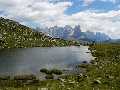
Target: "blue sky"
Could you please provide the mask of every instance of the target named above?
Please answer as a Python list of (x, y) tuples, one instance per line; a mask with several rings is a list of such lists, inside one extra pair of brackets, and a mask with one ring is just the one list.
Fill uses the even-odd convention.
[(102, 32), (103, 32), (107, 34), (113, 38), (120, 38), (120, 0), (8, 0), (0, 0), (0, 16), (3, 17), (15, 20), (21, 23), (22, 24), (27, 25), (31, 27), (41, 27), (39, 26), (45, 27), (43, 26), (51, 27), (56, 25), (61, 26), (70, 25), (73, 27), (79, 24), (81, 27), (82, 31)]
[(67, 9), (65, 13), (69, 15), (82, 11), (87, 10), (96, 10), (100, 12), (107, 12), (113, 10), (119, 10), (120, 8), (120, 0), (116, 0), (116, 2), (114, 2), (111, 0), (102, 1), (100, 0), (96, 0), (92, 2), (92, 0), (87, 0), (90, 1), (91, 1), (91, 3), (86, 5), (83, 4), (85, 4), (84, 0), (68, 0), (70, 1), (74, 4), (73, 5)]

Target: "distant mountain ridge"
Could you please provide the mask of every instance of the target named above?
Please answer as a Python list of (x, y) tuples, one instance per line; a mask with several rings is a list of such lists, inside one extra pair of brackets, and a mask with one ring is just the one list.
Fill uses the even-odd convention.
[(40, 28), (42, 29), (38, 28), (36, 29), (39, 30), (40, 30), (45, 33), (53, 37), (58, 38), (68, 39), (77, 40), (93, 41), (99, 42), (103, 42), (109, 40), (111, 40), (111, 38), (107, 35), (105, 33), (97, 32), (96, 33), (88, 31), (84, 32), (83, 33), (80, 27), (80, 25), (76, 25), (73, 29), (71, 26), (67, 25), (64, 27), (60, 27), (56, 26), (48, 28)]

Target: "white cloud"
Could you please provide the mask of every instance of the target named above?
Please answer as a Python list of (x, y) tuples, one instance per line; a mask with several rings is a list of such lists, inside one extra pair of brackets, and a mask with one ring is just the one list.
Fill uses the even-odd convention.
[(64, 13), (64, 12), (67, 8), (68, 7), (72, 5), (72, 3), (70, 2), (60, 2), (55, 4), (51, 3), (50, 4), (48, 0), (9, 0), (9, 3), (8, 0), (0, 0), (0, 10), (2, 10), (6, 12), (8, 14), (7, 17), (15, 19), (19, 17), (21, 17), (27, 20), (39, 20), (43, 21), (50, 18), (58, 16)]
[[(13, 19), (25, 24), (29, 24), (30, 22), (40, 24), (43, 26), (53, 26), (57, 25), (60, 26), (69, 25), (73, 26), (77, 24), (80, 24), (83, 31), (87, 31), (87, 30), (96, 32), (97, 31), (104, 32), (110, 35), (111, 37), (116, 38), (120, 37), (120, 10), (116, 11), (111, 11), (104, 13), (97, 12), (93, 10), (83, 11), (71, 15), (67, 15), (64, 13), (72, 4), (72, 3), (67, 1), (61, 2), (59, 2), (55, 4), (51, 3), (47, 0), (9, 0), (9, 3), (8, 0), (0, 0), (0, 11), (4, 11), (5, 12), (5, 16), (4, 14), (0, 14), (0, 16), (3, 16), (8, 18)], [(86, 2), (89, 1), (87, 2), (92, 1), (90, 0), (86, 0)], [(108, 0), (110, 1), (112, 1), (113, 0)], [(103, 0), (106, 1), (108, 1), (107, 0)], [(95, 0), (92, 0), (93, 1)]]
[(64, 15), (57, 17), (55, 20), (51, 21), (50, 20), (48, 21), (43, 22), (43, 25), (53, 26), (56, 25), (62, 26), (66, 25), (70, 25), (73, 26), (79, 24), (81, 25), (81, 29), (84, 31), (88, 31), (89, 29), (89, 31), (98, 32), (103, 32), (108, 34), (112, 37), (114, 38), (118, 38), (119, 37), (120, 39), (120, 28), (119, 30), (120, 26), (120, 10), (116, 11), (112, 11), (105, 13), (98, 13), (91, 11), (84, 11), (74, 14), (70, 16)]

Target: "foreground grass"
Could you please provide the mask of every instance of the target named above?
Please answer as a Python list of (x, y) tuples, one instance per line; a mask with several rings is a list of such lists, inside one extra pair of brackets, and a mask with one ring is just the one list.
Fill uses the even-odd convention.
[[(91, 64), (87, 65), (89, 64), (80, 65), (80, 67), (86, 69), (86, 72), (82, 73), (83, 74), (75, 75), (63, 76), (61, 77), (57, 80), (49, 80), (41, 81), (37, 80), (34, 78), (36, 82), (31, 83), (27, 84), (26, 84), (22, 82), (26, 80), (9, 80), (9, 84), (7, 87), (8, 82), (7, 80), (5, 84), (5, 80), (0, 80), (0, 84), (1, 90), (120, 90), (120, 45), (108, 44), (100, 44), (98, 45), (90, 46), (90, 48), (89, 48), (91, 51), (93, 56), (96, 57), (94, 61), (93, 59), (91, 62)], [(20, 83), (22, 84), (20, 87)], [(2, 85), (4, 86), (1, 86)]]
[(106, 44), (102, 45), (98, 45), (92, 46), (91, 47), (90, 49), (94, 57), (97, 57), (94, 59), (96, 60), (91, 62), (94, 64), (90, 65), (89, 66), (87, 74), (89, 77), (90, 82), (94, 80), (97, 80), (101, 82), (100, 84), (94, 86), (94, 88), (99, 88), (101, 90), (120, 90), (120, 71), (119, 73), (120, 69), (120, 45), (116, 45), (112, 44), (111, 45)]

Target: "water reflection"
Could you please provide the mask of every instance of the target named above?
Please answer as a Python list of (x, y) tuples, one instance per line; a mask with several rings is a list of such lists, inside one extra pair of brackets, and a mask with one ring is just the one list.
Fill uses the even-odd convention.
[(88, 47), (84, 46), (80, 46), (82, 47), (62, 47), (46, 48), (34, 48), (18, 49), (5, 49), (0, 51), (0, 71), (1, 75), (3, 73), (34, 73), (39, 72), (40, 68), (46, 68), (53, 69), (51, 68), (64, 69), (72, 69), (74, 65), (78, 64), (83, 61), (90, 61), (92, 57), (90, 53), (85, 53), (88, 52)]

